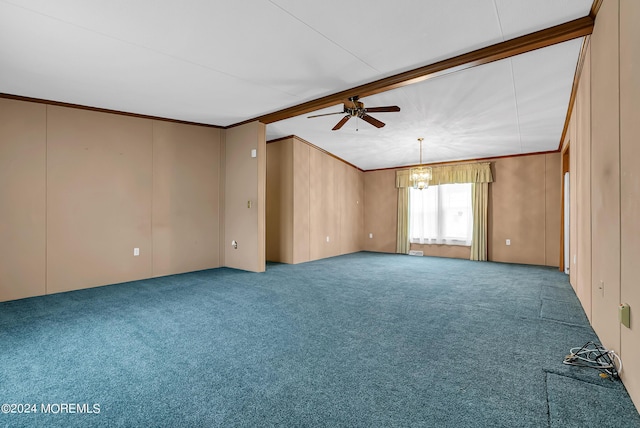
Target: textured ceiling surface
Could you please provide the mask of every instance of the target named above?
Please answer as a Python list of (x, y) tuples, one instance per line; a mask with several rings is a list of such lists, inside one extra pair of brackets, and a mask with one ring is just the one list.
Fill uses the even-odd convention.
[[(268, 139), (296, 135), (365, 170), (407, 165), (420, 163), (418, 137), (423, 137), (423, 160), (428, 163), (550, 151), (558, 148), (566, 114), (577, 60), (582, 40), (577, 39), (560, 44), (467, 70), (427, 80), (423, 82), (361, 99), (366, 107), (397, 105), (402, 109), (400, 113), (371, 113), (370, 115), (386, 123), (385, 127), (378, 129), (363, 121), (352, 118), (339, 131), (329, 131), (344, 115), (327, 116), (309, 119), (306, 114), (268, 125)], [(320, 114), (341, 111), (340, 105), (311, 113)]]
[[(0, 89), (3, 93), (220, 126), (226, 126), (314, 99), (588, 15), (592, 0), (401, 0), (397, 2), (370, 0), (308, 2), (299, 0), (171, 1), (0, 0)], [(380, 130), (351, 119), (340, 132), (329, 131), (341, 116), (313, 119), (293, 118), (267, 125), (270, 139), (295, 134), (364, 169), (390, 167), (418, 162), (417, 137), (425, 137), (425, 159), (437, 161), (552, 150), (558, 147), (581, 43), (580, 39), (362, 99), (366, 106), (399, 105), (403, 111), (374, 115), (388, 124)], [(341, 106), (323, 111), (339, 111)]]

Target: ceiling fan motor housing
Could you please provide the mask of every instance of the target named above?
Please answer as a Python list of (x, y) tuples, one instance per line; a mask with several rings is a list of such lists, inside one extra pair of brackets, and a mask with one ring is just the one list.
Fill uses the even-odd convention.
[(309, 118), (338, 114), (342, 114), (346, 115), (331, 129), (334, 131), (339, 130), (351, 117), (357, 117), (362, 119), (372, 125), (378, 128), (385, 127), (384, 123), (368, 115), (368, 112), (397, 112), (401, 109), (397, 106), (372, 107), (368, 109), (364, 107), (364, 103), (359, 101), (359, 96), (353, 96), (343, 103), (343, 112), (329, 113), (309, 116)]

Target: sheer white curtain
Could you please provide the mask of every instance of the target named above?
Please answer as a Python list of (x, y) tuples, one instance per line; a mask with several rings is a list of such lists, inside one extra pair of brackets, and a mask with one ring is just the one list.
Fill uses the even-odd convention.
[(428, 244), (440, 244), (471, 245), (473, 230), (472, 186), (469, 182), (464, 184), (447, 184), (432, 186), (424, 190), (410, 189), (410, 224), (409, 231), (411, 243)]

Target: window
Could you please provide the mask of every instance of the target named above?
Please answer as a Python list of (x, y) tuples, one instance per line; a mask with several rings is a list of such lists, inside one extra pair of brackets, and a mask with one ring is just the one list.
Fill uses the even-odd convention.
[(430, 244), (471, 245), (473, 225), (472, 200), (472, 183), (463, 184), (448, 184), (431, 186), (424, 190), (410, 189), (410, 243)]

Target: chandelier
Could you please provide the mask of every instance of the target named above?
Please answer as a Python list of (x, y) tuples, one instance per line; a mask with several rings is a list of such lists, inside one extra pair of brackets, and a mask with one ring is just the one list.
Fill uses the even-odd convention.
[(413, 188), (421, 190), (427, 188), (432, 177), (432, 167), (427, 167), (422, 165), (422, 146), (423, 138), (418, 138), (420, 145), (420, 163), (418, 167), (411, 168), (409, 175)]

